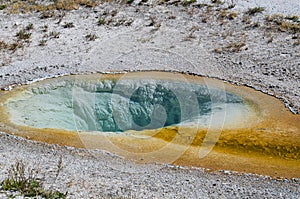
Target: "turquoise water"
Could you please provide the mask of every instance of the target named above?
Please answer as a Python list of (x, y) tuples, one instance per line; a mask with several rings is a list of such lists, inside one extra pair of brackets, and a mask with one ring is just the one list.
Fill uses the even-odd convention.
[(242, 98), (232, 93), (219, 89), (200, 84), (172, 80), (158, 79), (128, 79), (119, 81), (107, 79), (95, 81), (75, 80), (49, 81), (41, 85), (37, 84), (24, 91), (9, 101), (6, 105), (11, 115), (11, 120), (16, 124), (38, 128), (48, 128), (85, 131), (120, 132), (132, 130), (154, 129), (174, 125), (195, 125), (203, 127), (207, 127), (216, 124), (221, 121), (225, 123), (236, 123), (251, 111), (249, 107)]

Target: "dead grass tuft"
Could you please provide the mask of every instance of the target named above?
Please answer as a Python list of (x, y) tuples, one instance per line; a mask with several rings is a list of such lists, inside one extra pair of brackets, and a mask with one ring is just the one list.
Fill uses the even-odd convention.
[(16, 37), (20, 40), (24, 40), (28, 41), (30, 39), (31, 35), (32, 34), (24, 29), (21, 30), (16, 33)]
[(282, 32), (286, 32), (294, 34), (299, 33), (300, 33), (300, 22), (298, 19), (300, 18), (297, 16), (286, 16), (279, 14), (273, 14), (275, 15), (270, 15), (265, 18), (269, 29), (276, 29)]
[(90, 33), (91, 34), (87, 34), (85, 37), (87, 41), (94, 41), (99, 37), (97, 35)]
[(62, 26), (65, 28), (71, 28), (75, 27), (73, 23), (74, 22), (67, 22)]
[(262, 13), (265, 9), (264, 7), (255, 7), (253, 8), (249, 8), (245, 13), (249, 15), (254, 15), (258, 13)]
[(223, 19), (227, 19), (232, 20), (234, 19), (239, 15), (235, 12), (228, 12), (228, 10), (226, 9), (224, 9), (220, 11), (218, 17), (218, 19), (225, 20)]
[(232, 42), (228, 43), (225, 47), (220, 48), (216, 48), (215, 47), (214, 52), (219, 53), (226, 53), (224, 52), (231, 53), (235, 53), (240, 52), (246, 49), (246, 43), (243, 41), (238, 41), (236, 42)]
[(53, 12), (50, 11), (58, 10), (62, 10), (66, 11), (75, 10), (82, 6), (87, 7), (94, 7), (98, 5), (99, 5), (100, 1), (98, 0), (55, 0), (52, 2), (48, 4), (46, 4), (40, 1), (34, 0), (18, 1), (14, 1), (12, 0), (8, 2), (6, 6), (9, 13), (14, 14), (22, 13), (37, 12), (45, 13), (44, 16), (45, 18), (50, 17), (52, 17)]
[(228, 50), (226, 51), (233, 52), (239, 52), (243, 50), (243, 49), (246, 45), (246, 43), (244, 42), (232, 42), (230, 43), (224, 48)]

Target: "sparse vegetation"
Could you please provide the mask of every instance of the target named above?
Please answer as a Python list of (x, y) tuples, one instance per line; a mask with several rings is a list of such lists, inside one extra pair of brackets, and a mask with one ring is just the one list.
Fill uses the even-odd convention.
[(149, 21), (146, 26), (152, 26), (155, 28), (152, 30), (158, 30), (160, 27), (161, 26), (161, 22), (157, 19), (157, 17), (153, 15), (150, 15), (148, 21), (149, 19)]
[(100, 25), (104, 25), (105, 23), (105, 18), (99, 18), (97, 23), (100, 27)]
[(112, 23), (113, 26), (119, 26), (123, 25), (126, 26), (130, 26), (132, 24), (133, 20), (131, 19), (127, 19), (124, 17), (122, 18), (118, 18), (120, 19), (108, 21), (108, 24)]
[(41, 19), (45, 19), (54, 17), (55, 15), (54, 11), (52, 10), (45, 10), (47, 11), (42, 11), (42, 14), (40, 16)]
[(186, 6), (191, 4), (197, 2), (197, 0), (182, 0), (181, 3), (183, 6)]
[(230, 12), (227, 17), (230, 21), (231, 20), (235, 19), (238, 15), (236, 12)]
[(99, 37), (94, 34), (90, 34), (92, 33), (88, 34), (84, 37), (89, 41), (94, 41)]
[(13, 43), (9, 44), (3, 41), (0, 41), (0, 50), (9, 50), (13, 52), (15, 52), (18, 48), (22, 48), (23, 46), (23, 44), (21, 42), (17, 41)]
[(215, 47), (214, 52), (218, 53), (222, 53), (227, 52), (236, 53), (246, 49), (246, 43), (243, 41), (238, 41), (236, 42), (232, 42), (228, 43), (225, 47), (221, 48), (216, 48)]
[(4, 10), (6, 7), (6, 5), (2, 4), (0, 4), (0, 10)]
[(190, 41), (196, 38), (196, 37), (193, 32), (194, 31), (191, 32), (186, 36), (185, 37), (183, 40), (184, 41)]
[(33, 0), (29, 0), (31, 1), (9, 1), (6, 6), (9, 13), (15, 13), (13, 14), (22, 13), (35, 12), (39, 12), (43, 13), (43, 17), (52, 17), (54, 13), (51, 11), (58, 10), (67, 11), (74, 10), (78, 9), (81, 6), (90, 7), (94, 7), (98, 5), (100, 1), (96, 0), (56, 0), (48, 4), (45, 4), (41, 1)]
[(222, 54), (221, 53), (223, 52), (222, 48), (216, 48), (215, 47), (214, 52)]
[(221, 19), (225, 19), (223, 18), (227, 17), (227, 10), (223, 10), (219, 12), (218, 18)]
[(46, 46), (47, 40), (40, 40), (39, 42), (39, 46)]
[(242, 51), (242, 50), (246, 45), (246, 43), (244, 42), (232, 42), (228, 44), (225, 48), (231, 52), (238, 52)]
[(49, 37), (52, 38), (59, 38), (60, 33), (55, 31), (51, 31), (53, 32), (50, 32)]
[(64, 24), (63, 27), (66, 28), (71, 28), (75, 27), (73, 23), (74, 22), (68, 22)]
[(232, 36), (233, 35), (233, 31), (231, 30), (226, 30), (228, 31), (224, 31), (222, 34), (222, 38), (225, 39)]
[(280, 14), (272, 14), (274, 15), (269, 15), (265, 17), (266, 21), (271, 22), (273, 22), (279, 25), (284, 19), (284, 15)]
[(266, 36), (268, 40), (267, 39), (267, 43), (272, 43), (274, 39), (274, 38), (270, 32), (266, 32), (268, 33), (265, 33), (265, 37)]
[(42, 32), (47, 32), (48, 30), (48, 25), (44, 25), (43, 27), (42, 25)]
[(219, 47), (214, 49), (214, 52), (219, 53), (223, 53), (227, 52), (236, 53), (246, 49), (246, 42), (242, 41), (235, 41), (237, 42), (232, 42), (228, 43), (225, 47)]
[(41, 197), (50, 199), (62, 199), (66, 198), (66, 194), (58, 191), (49, 190), (45, 190), (43, 187), (43, 183), (42, 179), (38, 177), (39, 173), (39, 171), (34, 169), (28, 168), (26, 168), (25, 164), (21, 161), (17, 161), (8, 171), (8, 177), (4, 179), (1, 183), (1, 189), (5, 191), (16, 192), (26, 197)]
[(246, 24), (250, 24), (251, 22), (251, 17), (250, 19), (249, 15), (243, 15), (242, 22)]
[(133, 0), (127, 0), (126, 3), (129, 4), (133, 3), (135, 1)]
[(236, 18), (238, 15), (236, 12), (229, 12), (225, 9), (224, 9), (220, 11), (218, 17), (218, 18), (223, 20), (226, 19), (232, 20)]
[(270, 15), (265, 18), (267, 22), (267, 25), (269, 29), (276, 29), (283, 32), (288, 32), (293, 34), (300, 33), (300, 23), (298, 20), (299, 17), (297, 16), (286, 16), (279, 14), (273, 14), (275, 15)]
[(0, 50), (7, 49), (8, 43), (7, 45), (4, 41), (0, 41)]
[(295, 24), (291, 22), (283, 21), (282, 21), (279, 27), (279, 30), (283, 32), (290, 32), (295, 33), (300, 31), (300, 24)]
[(221, 5), (219, 4), (224, 4), (224, 2), (220, 0), (211, 0), (211, 3)]
[(265, 9), (264, 7), (256, 7), (252, 8), (249, 8), (246, 12), (246, 14), (250, 15), (254, 15), (258, 13), (262, 13)]
[(285, 19), (290, 20), (294, 22), (300, 22), (299, 20), (299, 16), (285, 16)]
[(259, 28), (261, 26), (259, 22), (251, 22), (251, 23), (246, 25), (245, 27), (246, 29), (250, 29)]
[(34, 28), (32, 23), (28, 24), (25, 28), (25, 30), (27, 30), (28, 31), (33, 29)]
[(10, 44), (8, 49), (14, 52), (19, 48), (23, 48), (25, 46), (21, 43), (19, 42), (15, 42), (11, 44)]
[(234, 1), (232, 0), (230, 4), (228, 5), (228, 9), (231, 9), (235, 7), (236, 5)]
[(20, 40), (24, 40), (28, 41), (30, 39), (31, 35), (32, 34), (24, 29), (21, 30), (16, 33), (16, 37)]

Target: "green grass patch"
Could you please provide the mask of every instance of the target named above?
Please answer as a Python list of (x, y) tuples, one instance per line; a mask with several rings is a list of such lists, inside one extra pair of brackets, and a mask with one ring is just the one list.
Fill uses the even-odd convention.
[(6, 5), (2, 4), (0, 4), (0, 10), (4, 10), (6, 7)]
[(28, 197), (38, 197), (38, 196), (49, 199), (62, 199), (66, 198), (66, 194), (58, 191), (49, 190), (45, 190), (42, 185), (42, 180), (35, 176), (39, 173), (38, 172), (32, 169), (28, 168), (26, 168), (25, 164), (21, 161), (17, 161), (8, 171), (8, 177), (4, 179), (1, 183), (2, 188), (1, 189), (5, 191), (18, 192), (23, 196)]

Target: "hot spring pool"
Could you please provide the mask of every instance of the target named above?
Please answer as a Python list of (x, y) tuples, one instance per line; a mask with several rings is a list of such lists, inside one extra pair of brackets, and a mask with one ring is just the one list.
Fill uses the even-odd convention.
[(12, 91), (1, 91), (0, 100), (0, 111), (2, 118), (0, 125), (0, 130), (9, 133), (44, 142), (94, 149), (103, 149), (142, 163), (153, 162), (173, 163), (181, 165), (198, 166), (216, 169), (225, 169), (261, 173), (269, 175), (290, 176), (294, 177), (300, 175), (300, 120), (299, 115), (292, 115), (279, 100), (249, 88), (231, 85), (218, 80), (176, 73), (158, 72), (135, 72), (133, 73), (77, 75), (49, 79), (14, 88)]
[(185, 125), (197, 125), (203, 128), (213, 128), (217, 126), (231, 127), (245, 124), (245, 121), (249, 122), (255, 115), (255, 111), (248, 102), (237, 95), (224, 89), (207, 85), (204, 81), (194, 82), (187, 81), (183, 76), (179, 79), (175, 80), (166, 76), (159, 79), (151, 76), (129, 76), (127, 75), (119, 80), (111, 76), (103, 77), (70, 77), (66, 80), (60, 81), (51, 81), (31, 86), (19, 93), (5, 104), (8, 111), (12, 116), (11, 121), (15, 124), (37, 128), (45, 128), (62, 129), (74, 131), (122, 132), (130, 130), (136, 130), (155, 129), (168, 126)]

